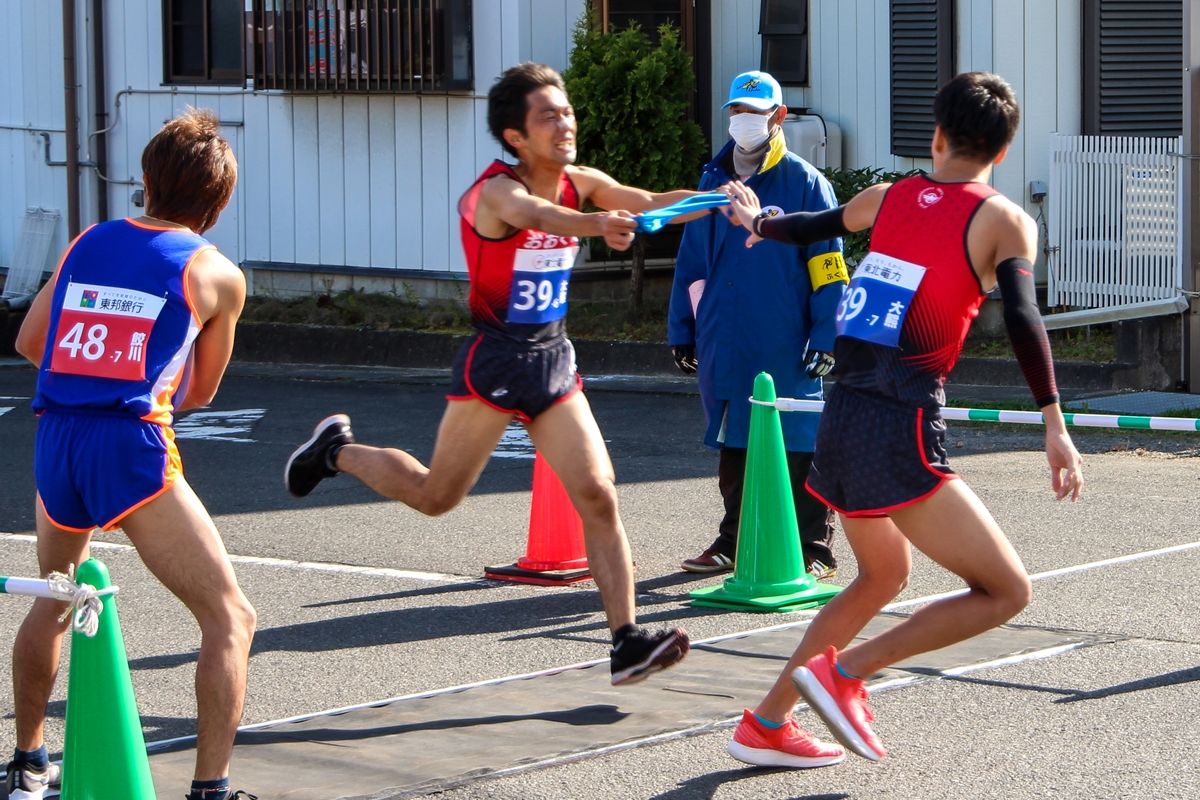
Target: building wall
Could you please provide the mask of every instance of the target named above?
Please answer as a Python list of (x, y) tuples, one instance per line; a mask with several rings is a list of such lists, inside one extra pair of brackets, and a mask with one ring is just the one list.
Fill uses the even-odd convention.
[[(492, 0), (475, 3), (475, 96), (356, 95), (301, 95), (163, 86), (160, 0), (109, 0), (105, 20), (109, 124), (107, 193), (112, 217), (140, 213), (129, 199), (140, 182), (140, 150), (159, 125), (188, 104), (215, 108), (240, 161), (240, 179), (233, 201), (210, 237), (237, 263), (415, 271), (444, 275), (465, 270), (456, 228), (455, 200), (486, 162), (502, 153), (486, 131), (486, 89), (503, 68), (526, 58), (566, 67), (572, 30), (585, 0)], [(958, 0), (958, 69), (994, 69), (1012, 82), (1024, 107), (1024, 122), (1007, 160), (995, 170), (995, 185), (1013, 198), (1026, 199), (1029, 180), (1047, 180), (1049, 134), (1080, 131), (1080, 13), (1078, 0)], [(10, 264), (26, 206), (56, 208), (64, 215), (49, 262), (66, 245), (66, 168), (45, 165), (42, 131), (50, 133), (53, 160), (64, 160), (60, 3), (17, 3), (0, 36), (0, 179), (14, 190), (0, 192), (0, 266)], [(888, 0), (811, 0), (811, 87), (784, 89), (789, 106), (810, 107), (840, 128), (844, 166), (906, 170), (929, 162), (892, 156), (889, 145)], [(732, 75), (759, 64), (759, 0), (722, 0), (713, 3), (712, 49), (713, 131), (724, 131), (726, 122), (720, 106)], [(93, 128), (88, 3), (78, 3), (81, 158), (88, 160)], [(95, 171), (84, 168), (81, 186), (83, 224), (95, 221)]]
[[(456, 227), (455, 201), (482, 167), (502, 152), (486, 129), (486, 90), (505, 67), (523, 60), (541, 61), (561, 69), (566, 66), (571, 34), (584, 0), (492, 0), (474, 3), (476, 96), (357, 95), (304, 95), (162, 85), (162, 4), (157, 0), (112, 0), (104, 5), (110, 123), (107, 188), (111, 217), (139, 214), (130, 197), (140, 184), (140, 153), (155, 129), (187, 105), (215, 108), (239, 161), (239, 182), (231, 204), (209, 236), (234, 262), (456, 272), (466, 270)], [(54, 158), (63, 159), (63, 86), (60, 4), (16, 3), (16, 17), (0, 34), (0, 125), (53, 131)], [(31, 131), (0, 128), (0, 167), (19, 190), (0, 193), (0, 266), (10, 263), (24, 206), (56, 207), (64, 216), (53, 252), (66, 245), (66, 169), (42, 164), (41, 139)], [(80, 111), (85, 131), (91, 131), (88, 23), (81, 7), (79, 18)], [(89, 198), (93, 192), (94, 172), (83, 170), (82, 193)], [(82, 211), (84, 225), (96, 220), (92, 201)]]
[[(1011, 82), (1023, 107), (1023, 123), (1007, 159), (995, 170), (994, 185), (1016, 200), (1026, 200), (1029, 180), (1048, 180), (1050, 134), (1080, 132), (1080, 3), (1076, 0), (957, 0), (957, 70), (994, 70)], [(846, 168), (873, 167), (893, 172), (930, 167), (930, 160), (899, 157), (890, 153), (889, 42), (889, 0), (810, 0), (810, 87), (784, 87), (785, 102), (792, 107), (808, 107), (839, 127), (842, 138), (842, 166)], [(735, 0), (714, 4), (712, 84), (722, 96), (734, 74), (760, 64), (759, 0)], [(726, 126), (721, 97), (714, 104), (713, 131), (722, 131)]]

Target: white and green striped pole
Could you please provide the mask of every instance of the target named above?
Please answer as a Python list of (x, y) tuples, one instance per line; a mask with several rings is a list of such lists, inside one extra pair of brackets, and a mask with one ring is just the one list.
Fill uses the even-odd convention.
[[(1074, 413), (1063, 412), (1067, 426), (1099, 428), (1114, 428), (1128, 430), (1157, 430), (1195, 432), (1200, 431), (1200, 419), (1127, 415)], [(1030, 411), (959, 408), (955, 407), (943, 407), (940, 415), (947, 420), (978, 422), (992, 422), (1039, 425), (1045, 424), (1041, 412)], [(778, 398), (774, 406), (781, 411), (820, 412), (824, 406), (824, 401), (790, 398)]]
[(100, 589), (86, 583), (77, 583), (74, 578), (74, 565), (67, 573), (51, 572), (46, 579), (36, 579), (5, 576), (0, 576), (0, 593), (56, 600), (68, 603), (69, 607), (60, 619), (64, 620), (74, 612), (73, 627), (88, 637), (94, 636), (98, 628), (99, 616), (103, 609), (102, 597), (117, 593), (120, 587), (110, 586)]
[(69, 601), (73, 600), (73, 593), (64, 593), (59, 585), (53, 584), (50, 580), (0, 576), (0, 593), (28, 596), (56, 600)]

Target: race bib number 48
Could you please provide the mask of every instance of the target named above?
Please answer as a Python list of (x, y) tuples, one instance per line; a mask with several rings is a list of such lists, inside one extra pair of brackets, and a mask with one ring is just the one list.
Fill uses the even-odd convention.
[(869, 253), (858, 266), (846, 290), (836, 315), (837, 333), (890, 347), (897, 347), (904, 319), (926, 271), (925, 267), (876, 253)]
[(521, 324), (542, 324), (563, 318), (567, 310), (567, 298), (571, 271), (578, 249), (575, 237), (563, 237), (531, 232), (523, 247), (516, 250), (511, 292), (507, 316), (507, 322)]
[(50, 367), (52, 372), (131, 381), (145, 380), (146, 349), (151, 331), (165, 303), (165, 299), (134, 290), (78, 283), (69, 283), (60, 311)]

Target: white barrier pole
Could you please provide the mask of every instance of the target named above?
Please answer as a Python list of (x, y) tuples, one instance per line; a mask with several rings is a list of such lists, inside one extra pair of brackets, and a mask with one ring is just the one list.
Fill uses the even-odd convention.
[[(1106, 414), (1089, 414), (1064, 412), (1064, 418), (1068, 426), (1102, 428), (1114, 428), (1126, 430), (1157, 430), (1195, 432), (1200, 431), (1200, 419)], [(947, 420), (978, 422), (993, 422), (1040, 425), (1045, 423), (1041, 412), (1027, 411), (943, 407), (940, 415)], [(781, 411), (820, 412), (824, 406), (824, 401), (789, 398), (778, 398), (774, 406)]]

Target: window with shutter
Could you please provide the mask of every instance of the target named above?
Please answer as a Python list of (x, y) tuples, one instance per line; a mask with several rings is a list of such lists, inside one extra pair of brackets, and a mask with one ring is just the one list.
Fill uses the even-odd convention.
[(1183, 66), (1183, 0), (1083, 0), (1083, 134), (1093, 135), (1177, 136), (1182, 133)]
[(809, 86), (808, 0), (762, 0), (760, 11), (760, 33), (762, 37), (761, 69), (769, 73), (783, 85)]
[(891, 0), (890, 16), (891, 34), (891, 153), (902, 156), (929, 157), (934, 127), (932, 104), (938, 88), (954, 75), (954, 0)]

